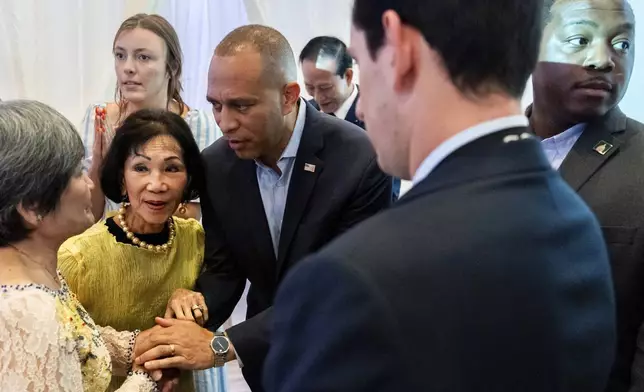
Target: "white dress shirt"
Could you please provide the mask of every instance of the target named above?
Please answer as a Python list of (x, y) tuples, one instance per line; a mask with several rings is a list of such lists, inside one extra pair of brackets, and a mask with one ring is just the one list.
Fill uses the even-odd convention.
[(358, 88), (354, 83), (352, 92), (350, 95), (344, 102), (333, 114), (337, 117), (341, 119), (345, 119), (349, 111), (356, 99), (358, 95)]
[(460, 132), (451, 137), (442, 143), (428, 155), (418, 168), (415, 173), (412, 180), (412, 187), (416, 185), (427, 177), (442, 161), (459, 148), (475, 140), (501, 130), (519, 127), (527, 127), (529, 123), (527, 117), (523, 115), (515, 115), (499, 118), (485, 122)]

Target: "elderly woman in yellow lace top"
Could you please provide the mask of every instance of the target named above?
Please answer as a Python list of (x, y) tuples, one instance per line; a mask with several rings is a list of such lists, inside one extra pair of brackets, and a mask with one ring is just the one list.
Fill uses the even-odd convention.
[[(195, 219), (183, 219), (172, 215), (180, 205), (196, 198), (203, 181), (203, 171), (199, 149), (187, 123), (178, 115), (162, 109), (145, 109), (128, 116), (118, 130), (104, 159), (101, 176), (101, 186), (106, 196), (115, 202), (120, 201), (122, 206), (117, 214), (97, 223), (84, 233), (65, 242), (59, 250), (59, 263), (62, 273), (82, 304), (97, 323), (123, 330), (146, 330), (155, 326), (155, 317), (164, 316), (168, 301), (176, 289), (192, 289), (200, 272), (204, 254), (204, 230)], [(183, 316), (203, 323), (206, 309), (203, 296), (196, 295), (186, 298)], [(192, 374), (185, 373), (178, 387), (179, 391), (194, 391)], [(223, 383), (223, 371), (212, 369), (205, 374)], [(111, 386), (112, 390), (119, 387), (125, 379), (115, 376)]]
[[(81, 170), (83, 145), (75, 129), (64, 117), (44, 104), (31, 101), (9, 101), (0, 103), (0, 214), (0, 355), (0, 391), (35, 391), (102, 392), (108, 388), (112, 374), (126, 375), (130, 370), (133, 350), (137, 340), (137, 332), (118, 332), (112, 328), (97, 326), (58, 273), (56, 253), (60, 245), (68, 238), (83, 231), (92, 224), (91, 197), (92, 182)], [(118, 391), (125, 392), (144, 392), (157, 390), (157, 384), (142, 368), (134, 367)]]

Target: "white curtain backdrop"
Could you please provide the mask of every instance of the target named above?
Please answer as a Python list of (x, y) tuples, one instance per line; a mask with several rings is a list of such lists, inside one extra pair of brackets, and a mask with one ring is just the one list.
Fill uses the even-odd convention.
[(207, 77), (210, 61), (215, 48), (227, 33), (240, 26), (248, 23), (246, 9), (242, 0), (158, 0), (159, 3), (155, 11), (166, 18), (173, 25), (179, 36), (184, 56), (183, 69), (183, 83), (184, 91), (183, 98), (190, 107), (211, 111), (211, 106), (205, 99), (207, 91)]
[(26, 98), (40, 100), (58, 109), (75, 123), (79, 123), (84, 110), (91, 102), (109, 97), (113, 90), (113, 61), (111, 51), (113, 36), (124, 17), (134, 9), (144, 11), (148, 2), (144, 0), (116, 1), (96, 1), (62, 0), (51, 1), (35, 0), (0, 0), (0, 89), (0, 99)]

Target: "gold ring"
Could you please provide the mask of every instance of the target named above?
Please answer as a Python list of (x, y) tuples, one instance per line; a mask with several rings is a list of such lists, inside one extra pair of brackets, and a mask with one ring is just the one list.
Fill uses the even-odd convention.
[(169, 347), (171, 352), (171, 356), (174, 357), (175, 355), (175, 348), (173, 344), (170, 344)]
[(200, 305), (196, 305), (196, 304), (191, 307), (191, 308), (193, 311), (198, 309), (198, 310), (202, 311), (202, 307)]

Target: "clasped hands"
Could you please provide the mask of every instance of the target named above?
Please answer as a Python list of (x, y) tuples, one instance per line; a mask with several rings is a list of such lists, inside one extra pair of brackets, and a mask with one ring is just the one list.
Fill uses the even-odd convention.
[(142, 370), (148, 372), (154, 380), (160, 382), (163, 392), (171, 391), (178, 382), (178, 369), (191, 370), (201, 370), (213, 367), (215, 359), (210, 343), (214, 336), (212, 332), (202, 327), (208, 320), (208, 310), (203, 295), (199, 293), (184, 289), (177, 289), (168, 302), (164, 318), (157, 317), (155, 321), (157, 325), (139, 334), (134, 347), (134, 358), (133, 371)]

